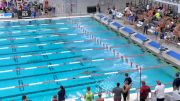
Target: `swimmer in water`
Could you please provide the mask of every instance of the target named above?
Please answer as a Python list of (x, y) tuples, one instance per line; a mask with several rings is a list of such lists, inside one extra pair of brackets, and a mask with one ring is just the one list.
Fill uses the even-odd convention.
[(98, 72), (96, 71), (87, 71), (89, 70), (83, 72), (80, 74), (84, 74), (88, 75), (93, 74)]

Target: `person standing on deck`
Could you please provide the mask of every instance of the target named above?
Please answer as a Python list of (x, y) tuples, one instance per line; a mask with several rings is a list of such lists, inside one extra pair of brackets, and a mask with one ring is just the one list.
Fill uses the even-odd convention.
[(121, 101), (121, 96), (123, 92), (122, 88), (120, 88), (120, 83), (117, 83), (117, 87), (114, 88), (112, 92), (114, 95), (114, 101)]
[(180, 82), (179, 73), (176, 73), (176, 77), (173, 82), (173, 88), (177, 88), (175, 89), (179, 90), (180, 84)]
[(60, 91), (58, 93), (58, 101), (65, 101), (65, 97), (66, 93), (65, 88), (62, 86), (60, 86)]
[[(127, 82), (128, 86), (131, 87), (132, 85), (132, 81), (131, 76), (130, 78), (128, 73), (125, 73), (125, 78), (124, 83)], [(130, 97), (129, 93), (128, 92), (127, 99), (131, 98)]]
[(151, 93), (150, 87), (146, 85), (145, 81), (140, 82), (142, 83), (142, 85), (140, 89), (140, 101), (145, 101), (147, 98), (150, 91)]
[(90, 87), (87, 87), (87, 92), (86, 92), (84, 97), (85, 99), (85, 101), (93, 101), (94, 97), (93, 93), (91, 91)]
[(124, 82), (126, 82), (127, 81), (129, 86), (130, 84), (131, 86), (132, 82), (131, 76), (130, 78), (128, 73), (125, 73), (125, 78)]
[(156, 87), (155, 88), (155, 94), (157, 98), (157, 101), (164, 101), (165, 99), (165, 93), (164, 95), (165, 85), (163, 83), (162, 85), (160, 81), (156, 81), (157, 83)]
[(45, 6), (44, 7), (45, 15), (48, 15), (49, 4), (48, 0), (45, 0), (44, 4)]
[(122, 87), (123, 93), (123, 97), (124, 101), (128, 101), (129, 100), (129, 96), (130, 92), (131, 84), (128, 84), (128, 81), (125, 81), (124, 84), (123, 89)]

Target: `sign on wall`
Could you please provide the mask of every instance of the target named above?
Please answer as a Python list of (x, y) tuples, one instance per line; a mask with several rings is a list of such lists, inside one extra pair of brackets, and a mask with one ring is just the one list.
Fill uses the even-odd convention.
[(23, 10), (22, 11), (18, 11), (18, 17), (19, 19), (24, 18), (30, 18), (31, 16), (31, 11)]
[(0, 13), (0, 18), (12, 18), (12, 13)]

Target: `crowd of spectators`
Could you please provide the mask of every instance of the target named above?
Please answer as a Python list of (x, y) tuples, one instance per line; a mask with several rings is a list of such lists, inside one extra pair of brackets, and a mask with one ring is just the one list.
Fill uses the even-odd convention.
[(163, 39), (167, 44), (171, 42), (176, 43), (180, 42), (180, 18), (177, 13), (174, 13), (170, 8), (169, 10), (167, 6), (161, 6), (157, 4), (153, 5), (147, 5), (146, 8), (142, 9), (144, 8), (133, 7), (132, 5), (128, 4), (124, 11), (124, 16), (129, 20), (125, 20), (125, 22), (127, 22), (131, 24), (134, 24), (137, 28), (138, 26), (136, 25), (142, 25), (141, 28), (143, 28), (143, 34), (149, 34), (149, 32), (153, 34), (154, 34), (156, 40), (161, 39), (159, 40)]
[[(168, 44), (171, 43), (178, 45), (178, 42), (180, 45), (180, 16), (172, 10), (172, 9), (162, 5), (156, 4), (147, 5), (146, 7), (136, 6), (132, 6), (132, 4), (128, 3), (127, 3), (126, 7), (124, 10), (122, 18), (124, 22), (124, 24), (128, 24), (132, 25), (136, 28), (142, 29), (143, 33), (144, 34), (148, 35), (152, 35), (155, 37), (156, 41), (158, 41), (161, 43), (159, 44), (166, 43)], [(111, 10), (109, 7), (108, 12), (111, 16), (112, 14), (112, 19), (114, 19), (114, 12), (118, 13), (116, 9), (113, 7)]]
[(0, 3), (0, 13), (12, 13), (13, 15), (13, 17), (17, 17), (18, 16), (18, 12), (21, 11), (30, 11), (31, 13), (31, 17), (37, 17), (45, 15), (49, 16), (50, 15), (55, 15), (55, 7), (50, 7), (49, 2), (48, 0), (44, 0), (44, 2), (42, 3), (38, 2), (35, 0), (34, 2), (30, 1), (29, 2), (25, 2), (25, 0), (22, 0), (21, 4), (19, 1), (15, 0), (5, 1), (7, 0), (2, 0)]

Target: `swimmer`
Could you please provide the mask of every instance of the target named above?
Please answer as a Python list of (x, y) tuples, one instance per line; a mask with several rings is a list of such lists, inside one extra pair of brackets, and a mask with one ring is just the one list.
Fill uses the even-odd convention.
[(89, 71), (85, 71), (80, 74), (85, 74), (88, 75), (92, 73)]
[(98, 72), (96, 71), (87, 71), (89, 70), (83, 72), (80, 74), (84, 74), (88, 75), (93, 74)]

